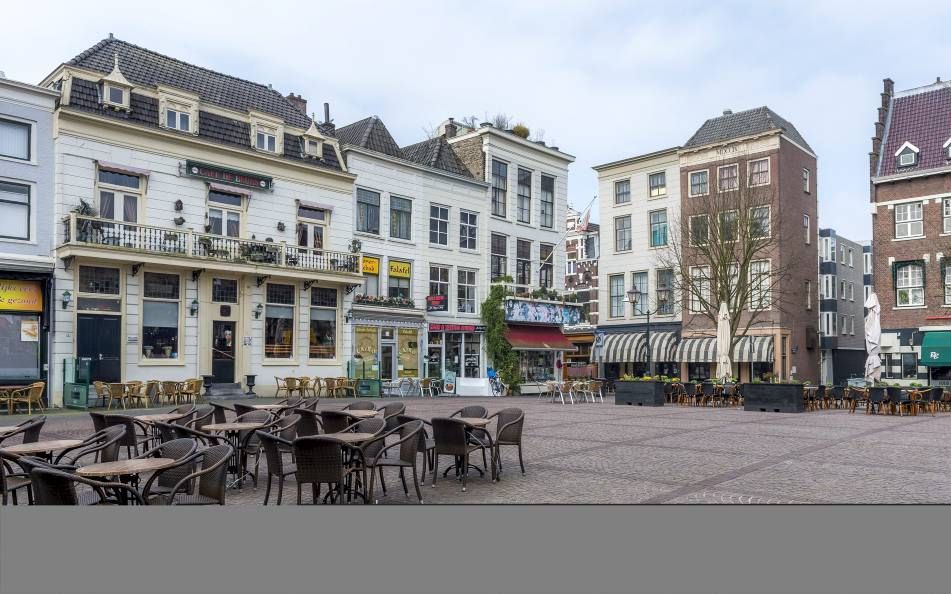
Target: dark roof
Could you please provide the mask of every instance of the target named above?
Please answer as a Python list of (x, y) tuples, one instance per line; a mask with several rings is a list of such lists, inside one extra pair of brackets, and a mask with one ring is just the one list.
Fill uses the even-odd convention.
[[(152, 128), (159, 128), (159, 108), (157, 99), (132, 92), (130, 96), (130, 112), (103, 108), (100, 101), (100, 88), (97, 83), (78, 78), (73, 78), (71, 88), (70, 107), (111, 118), (124, 120), (131, 123)], [(198, 137), (212, 142), (251, 150), (250, 127), (249, 123), (205, 111), (199, 111), (199, 130)], [(300, 136), (284, 133), (284, 158), (296, 161), (304, 161), (317, 167), (341, 170), (334, 147), (325, 142), (323, 160), (306, 159), (302, 154)]]
[(375, 115), (336, 129), (336, 136), (340, 142), (363, 148), (399, 158), (404, 158), (401, 150), (380, 118)]
[(296, 108), (280, 93), (266, 85), (259, 84), (190, 64), (114, 38), (107, 38), (73, 58), (67, 64), (107, 74), (114, 69), (114, 56), (118, 54), (120, 71), (134, 85), (151, 87), (165, 85), (197, 94), (203, 102), (242, 112), (258, 110), (283, 119), (287, 124), (306, 129), (310, 126), (310, 119)]
[(441, 136), (403, 147), (402, 151), (406, 159), (420, 164), (439, 169), (461, 176), (472, 177), (468, 169), (462, 165), (453, 149), (452, 149), (444, 136)]
[(707, 120), (683, 146), (687, 149), (763, 133), (773, 130), (782, 130), (790, 139), (810, 152), (814, 152), (795, 127), (789, 122), (767, 107), (763, 106), (757, 108), (729, 114)]
[[(882, 147), (878, 175), (884, 176), (908, 172), (947, 167), (949, 163), (946, 150), (943, 146), (951, 136), (951, 83), (942, 82), (894, 97), (889, 110), (889, 118)], [(895, 154), (905, 142), (909, 142), (919, 150), (917, 162), (914, 166), (898, 168)]]

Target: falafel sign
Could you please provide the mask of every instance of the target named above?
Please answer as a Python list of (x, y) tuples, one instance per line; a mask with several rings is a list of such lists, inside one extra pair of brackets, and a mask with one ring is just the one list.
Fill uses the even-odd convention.
[(529, 323), (560, 325), (570, 325), (579, 324), (581, 320), (581, 305), (508, 298), (504, 305), (506, 322)]

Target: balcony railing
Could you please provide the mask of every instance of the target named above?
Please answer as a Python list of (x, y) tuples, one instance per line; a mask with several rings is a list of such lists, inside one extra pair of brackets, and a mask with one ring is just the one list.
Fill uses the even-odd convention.
[(163, 256), (210, 259), (218, 262), (270, 266), (311, 271), (359, 274), (361, 270), (361, 255), (350, 253), (291, 246), (283, 242), (259, 241), (201, 233), (185, 230), (166, 228), (85, 216), (74, 213), (64, 220), (64, 245), (93, 246)]

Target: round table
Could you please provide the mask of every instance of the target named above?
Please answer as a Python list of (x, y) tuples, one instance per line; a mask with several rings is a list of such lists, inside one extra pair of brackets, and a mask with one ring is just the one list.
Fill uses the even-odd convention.
[(352, 417), (360, 419), (365, 419), (372, 418), (378, 415), (379, 411), (377, 410), (371, 410), (359, 409), (357, 410), (347, 410), (341, 411)]
[(83, 443), (83, 440), (69, 439), (58, 439), (60, 440), (37, 441), (37, 442), (13, 445), (1, 449), (5, 452), (20, 455), (26, 455), (42, 453), (50, 453), (54, 451), (69, 448)]
[(13, 425), (15, 426), (0, 426), (0, 435), (11, 432), (19, 428), (20, 427)]
[(81, 467), (75, 471), (79, 476), (90, 477), (127, 476), (140, 474), (146, 472), (161, 470), (173, 466), (177, 461), (171, 458), (140, 458), (98, 463)]
[(182, 415), (178, 413), (158, 413), (154, 414), (150, 414), (135, 416), (134, 419), (145, 423), (164, 422), (175, 419), (180, 418)]
[(251, 407), (258, 410), (277, 410), (282, 409), (286, 407), (286, 405), (280, 404), (258, 404)]
[(460, 417), (457, 419), (475, 427), (484, 427), (488, 425), (493, 419), (486, 418)]
[(239, 433), (242, 431), (249, 431), (259, 429), (266, 426), (266, 423), (248, 422), (230, 422), (205, 425), (202, 430), (209, 432), (224, 432), (226, 440), (230, 442), (233, 448), (232, 462), (228, 470), (237, 476), (229, 486), (229, 488), (236, 486), (242, 487), (244, 476), (251, 473), (241, 467), (241, 448), (238, 442)]
[(377, 436), (377, 434), (361, 432), (343, 432), (339, 433), (326, 434), (328, 437), (332, 437), (341, 441), (352, 444), (360, 443), (372, 439)]

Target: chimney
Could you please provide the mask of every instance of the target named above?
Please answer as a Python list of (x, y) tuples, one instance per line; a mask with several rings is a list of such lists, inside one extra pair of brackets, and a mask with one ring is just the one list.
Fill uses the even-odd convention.
[(722, 113), (723, 117), (724, 116), (732, 115), (733, 113), (731, 109), (724, 109)]
[(324, 121), (321, 125), (324, 131), (333, 134), (335, 131), (335, 126), (332, 122), (330, 115), (330, 107), (328, 102), (324, 102), (323, 106), (324, 108)]
[(297, 110), (306, 115), (307, 111), (307, 102), (304, 98), (299, 95), (297, 95), (292, 92), (286, 98)]
[(444, 128), (444, 133), (446, 138), (452, 138), (456, 136), (457, 132), (457, 127), (454, 122), (454, 118), (449, 117), (448, 122)]
[(884, 92), (890, 96), (894, 94), (894, 84), (893, 80), (889, 78), (885, 78), (883, 81), (883, 86)]
[(872, 150), (869, 154), (869, 166), (870, 176), (874, 176), (876, 173), (882, 145), (884, 138), (885, 123), (888, 116), (888, 112), (894, 91), (894, 82), (889, 78), (883, 79), (883, 90), (881, 94), (881, 105), (877, 110), (877, 120), (874, 124), (875, 133), (872, 139)]

